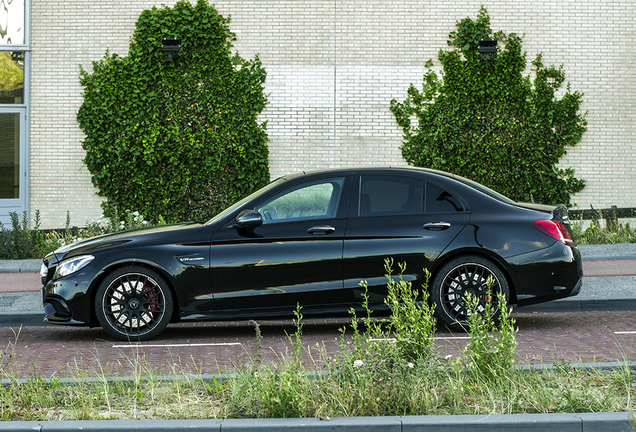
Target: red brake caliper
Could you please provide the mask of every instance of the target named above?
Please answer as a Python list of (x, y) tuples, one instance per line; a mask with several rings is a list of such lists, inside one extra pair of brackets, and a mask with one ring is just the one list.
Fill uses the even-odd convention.
[[(151, 301), (155, 303), (155, 297), (157, 294), (155, 289), (150, 289), (146, 294), (146, 298)], [(159, 305), (153, 304), (148, 308), (154, 311), (158, 311), (152, 314), (154, 319), (155, 318), (156, 318), (158, 314), (159, 309)], [(152, 286), (148, 283), (147, 282), (146, 288), (151, 288)]]

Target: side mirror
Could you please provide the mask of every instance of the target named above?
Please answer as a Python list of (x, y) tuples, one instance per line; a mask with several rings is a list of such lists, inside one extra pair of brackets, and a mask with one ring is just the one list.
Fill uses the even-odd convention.
[(253, 229), (261, 226), (263, 222), (261, 214), (254, 210), (245, 210), (240, 212), (236, 218), (236, 227), (244, 229)]

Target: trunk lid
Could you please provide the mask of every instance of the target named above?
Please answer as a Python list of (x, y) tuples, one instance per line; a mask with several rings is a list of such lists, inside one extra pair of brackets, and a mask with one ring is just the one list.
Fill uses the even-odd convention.
[(534, 210), (550, 213), (554, 219), (568, 226), (569, 229), (570, 222), (567, 209), (564, 205), (560, 204), (555, 206), (553, 205), (538, 204), (532, 203), (514, 203), (517, 207)]

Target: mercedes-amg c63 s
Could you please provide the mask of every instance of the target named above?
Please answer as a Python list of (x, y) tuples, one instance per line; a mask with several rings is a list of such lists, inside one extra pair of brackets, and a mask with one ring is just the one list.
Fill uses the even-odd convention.
[(66, 246), (46, 256), (41, 270), (45, 321), (58, 324), (100, 326), (118, 340), (145, 340), (159, 335), (170, 322), (198, 320), (256, 319), (291, 316), (299, 304), (305, 317), (346, 314), (351, 307), (360, 308), (364, 291), (359, 281), (366, 280), (371, 310), (382, 310), (386, 293), (385, 257), (407, 265), (402, 277), (419, 289), (425, 281), (425, 269), (432, 274), (428, 288), (437, 318), (447, 325), (459, 329), (467, 320), (466, 296), (478, 297), (482, 309), (490, 301), (498, 315), (497, 293), (503, 293), (511, 304), (521, 306), (576, 295), (580, 289), (582, 277), (581, 256), (572, 237), (566, 207), (517, 203), (475, 182), (444, 172), (413, 168), (364, 168), (320, 171), (283, 176), (204, 223), (189, 223), (109, 234)]

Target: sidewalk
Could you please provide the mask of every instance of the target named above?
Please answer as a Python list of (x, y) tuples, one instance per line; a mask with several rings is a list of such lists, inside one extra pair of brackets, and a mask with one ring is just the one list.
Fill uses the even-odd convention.
[[(636, 310), (636, 244), (618, 244), (614, 245), (579, 245), (583, 258), (584, 279), (582, 289), (578, 296), (515, 309), (520, 312), (563, 312), (611, 310)], [(0, 260), (0, 326), (15, 325), (33, 326), (44, 325), (40, 290), (41, 286), (39, 273), (41, 260)]]

